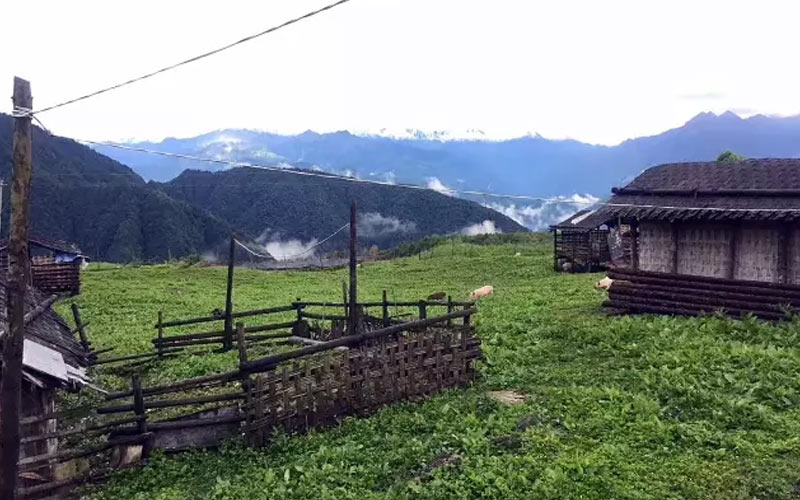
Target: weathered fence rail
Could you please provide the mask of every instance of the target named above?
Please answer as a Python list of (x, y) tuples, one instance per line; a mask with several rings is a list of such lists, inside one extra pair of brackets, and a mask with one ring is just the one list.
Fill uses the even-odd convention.
[[(233, 347), (235, 334), (232, 321), (239, 319), (260, 316), (267, 316), (295, 312), (295, 320), (246, 327), (245, 333), (251, 333), (284, 330), (288, 331), (264, 335), (249, 335), (244, 339), (249, 343), (271, 340), (287, 340), (293, 337), (308, 337), (307, 328), (302, 327), (303, 320), (327, 321), (338, 321), (343, 323), (342, 333), (349, 331), (347, 326), (352, 319), (349, 312), (350, 304), (345, 302), (301, 301), (299, 299), (290, 305), (227, 313), (192, 318), (164, 321), (163, 310), (159, 312), (157, 321), (153, 327), (159, 332), (152, 340), (156, 353), (138, 354), (139, 358), (121, 357), (100, 361), (106, 363), (160, 356), (188, 347), (204, 346), (208, 347), (217, 346), (225, 350)], [(430, 308), (446, 308), (448, 314), (459, 307), (471, 307), (474, 303), (465, 301), (453, 301), (449, 296), (447, 301), (389, 301), (384, 290), (382, 301), (363, 302), (357, 303), (357, 309), (363, 311), (371, 307), (381, 309), (381, 316), (377, 320), (384, 328), (399, 321), (399, 317), (389, 314), (390, 308), (407, 307), (418, 308), (420, 319), (425, 319)], [(221, 328), (207, 331), (167, 335), (165, 329), (215, 322), (221, 323)], [(323, 312), (310, 312), (308, 308), (321, 308)], [(326, 309), (337, 310), (333, 313), (327, 313)]]

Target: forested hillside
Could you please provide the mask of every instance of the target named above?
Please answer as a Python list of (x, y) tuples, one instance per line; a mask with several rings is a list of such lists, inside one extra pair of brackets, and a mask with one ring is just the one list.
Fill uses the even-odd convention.
[[(206, 209), (230, 223), (234, 227), (262, 240), (292, 238), (303, 240), (322, 239), (349, 221), (349, 200), (354, 199), (358, 203), (360, 244), (384, 247), (428, 235), (467, 232), (470, 228), (480, 226), (475, 232), (495, 231), (506, 232), (525, 231), (523, 227), (504, 215), (475, 203), (427, 190), (416, 190), (390, 185), (378, 185), (297, 175), (286, 172), (236, 168), (222, 172), (187, 171), (172, 181), (162, 185), (165, 192), (174, 198)], [(343, 232), (338, 241), (341, 245), (347, 238)]]
[[(228, 226), (221, 220), (200, 209), (172, 199), (145, 182), (129, 168), (74, 141), (49, 135), (35, 126), (33, 132), (32, 231), (53, 239), (61, 239), (74, 242), (93, 259), (113, 261), (146, 261), (201, 252), (222, 241), (229, 232)], [(12, 118), (0, 113), (0, 175), (8, 184), (11, 178)], [(2, 234), (7, 234), (9, 216), (9, 187), (5, 186), (3, 199)]]

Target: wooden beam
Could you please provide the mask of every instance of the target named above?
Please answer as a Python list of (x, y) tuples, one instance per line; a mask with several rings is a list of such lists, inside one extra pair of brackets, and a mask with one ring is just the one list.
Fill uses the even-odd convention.
[(358, 333), (358, 319), (357, 296), (357, 250), (358, 246), (357, 229), (357, 208), (356, 201), (352, 200), (350, 208), (350, 248), (349, 271), (350, 275), (349, 296), (349, 314), (350, 318), (348, 326), (348, 334), (353, 335)]
[(232, 293), (234, 273), (235, 247), (235, 239), (233, 234), (231, 234), (230, 241), (227, 277), (225, 311), (225, 319), (224, 326), (225, 334), (224, 349), (229, 351), (232, 347), (233, 339), (233, 314)]
[(28, 241), (32, 160), (31, 115), (20, 115), (19, 110), (32, 110), (32, 96), (29, 81), (14, 77), (13, 102), (15, 112), (12, 152), (13, 170), (11, 201), (11, 219), (8, 250), (9, 261), (6, 312), (9, 324), (3, 337), (3, 363), (0, 381), (0, 498), (11, 500), (16, 498), (16, 485), (19, 466), (18, 462), (20, 443), (21, 380), (23, 361), (25, 298), (30, 276), (30, 268), (28, 264)]

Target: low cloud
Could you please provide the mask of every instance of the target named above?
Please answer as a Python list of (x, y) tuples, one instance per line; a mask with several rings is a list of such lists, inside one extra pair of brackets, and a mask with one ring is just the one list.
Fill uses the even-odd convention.
[(436, 177), (430, 177), (427, 181), (427, 188), (449, 196), (453, 195), (452, 189), (448, 187), (440, 180)]
[(561, 221), (569, 217), (578, 211), (590, 207), (600, 201), (599, 198), (589, 195), (574, 194), (570, 196), (560, 196), (551, 201), (543, 202), (537, 205), (519, 205), (514, 203), (506, 205), (496, 202), (483, 205), (501, 213), (529, 229), (537, 231), (546, 229), (550, 225)]
[(467, 226), (463, 228), (459, 231), (462, 235), (471, 236), (481, 235), (486, 234), (499, 234), (503, 231), (496, 227), (495, 222), (491, 220), (485, 220), (482, 222)]
[(403, 234), (412, 233), (417, 231), (416, 223), (412, 221), (402, 220), (396, 217), (390, 216), (385, 216), (377, 212), (359, 213), (358, 229), (359, 235), (366, 237), (373, 237), (382, 236), (390, 234)]
[(310, 259), (314, 257), (318, 240), (314, 237), (306, 243), (296, 238), (292, 238), (284, 239), (282, 233), (266, 228), (255, 240), (258, 246), (257, 248), (252, 248), (253, 251), (261, 253), (266, 252), (278, 261)]
[(299, 259), (308, 259), (314, 257), (315, 253), (313, 249), (319, 240), (313, 239), (305, 243), (297, 239), (291, 239), (283, 241), (270, 241), (263, 245), (267, 252), (277, 260), (281, 261)]

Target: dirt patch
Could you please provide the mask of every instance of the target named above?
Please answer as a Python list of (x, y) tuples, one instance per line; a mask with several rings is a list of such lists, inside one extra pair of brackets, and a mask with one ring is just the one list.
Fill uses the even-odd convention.
[(518, 392), (511, 390), (502, 390), (498, 391), (489, 391), (487, 394), (490, 398), (501, 403), (508, 405), (514, 405), (523, 404), (526, 400), (526, 396)]

